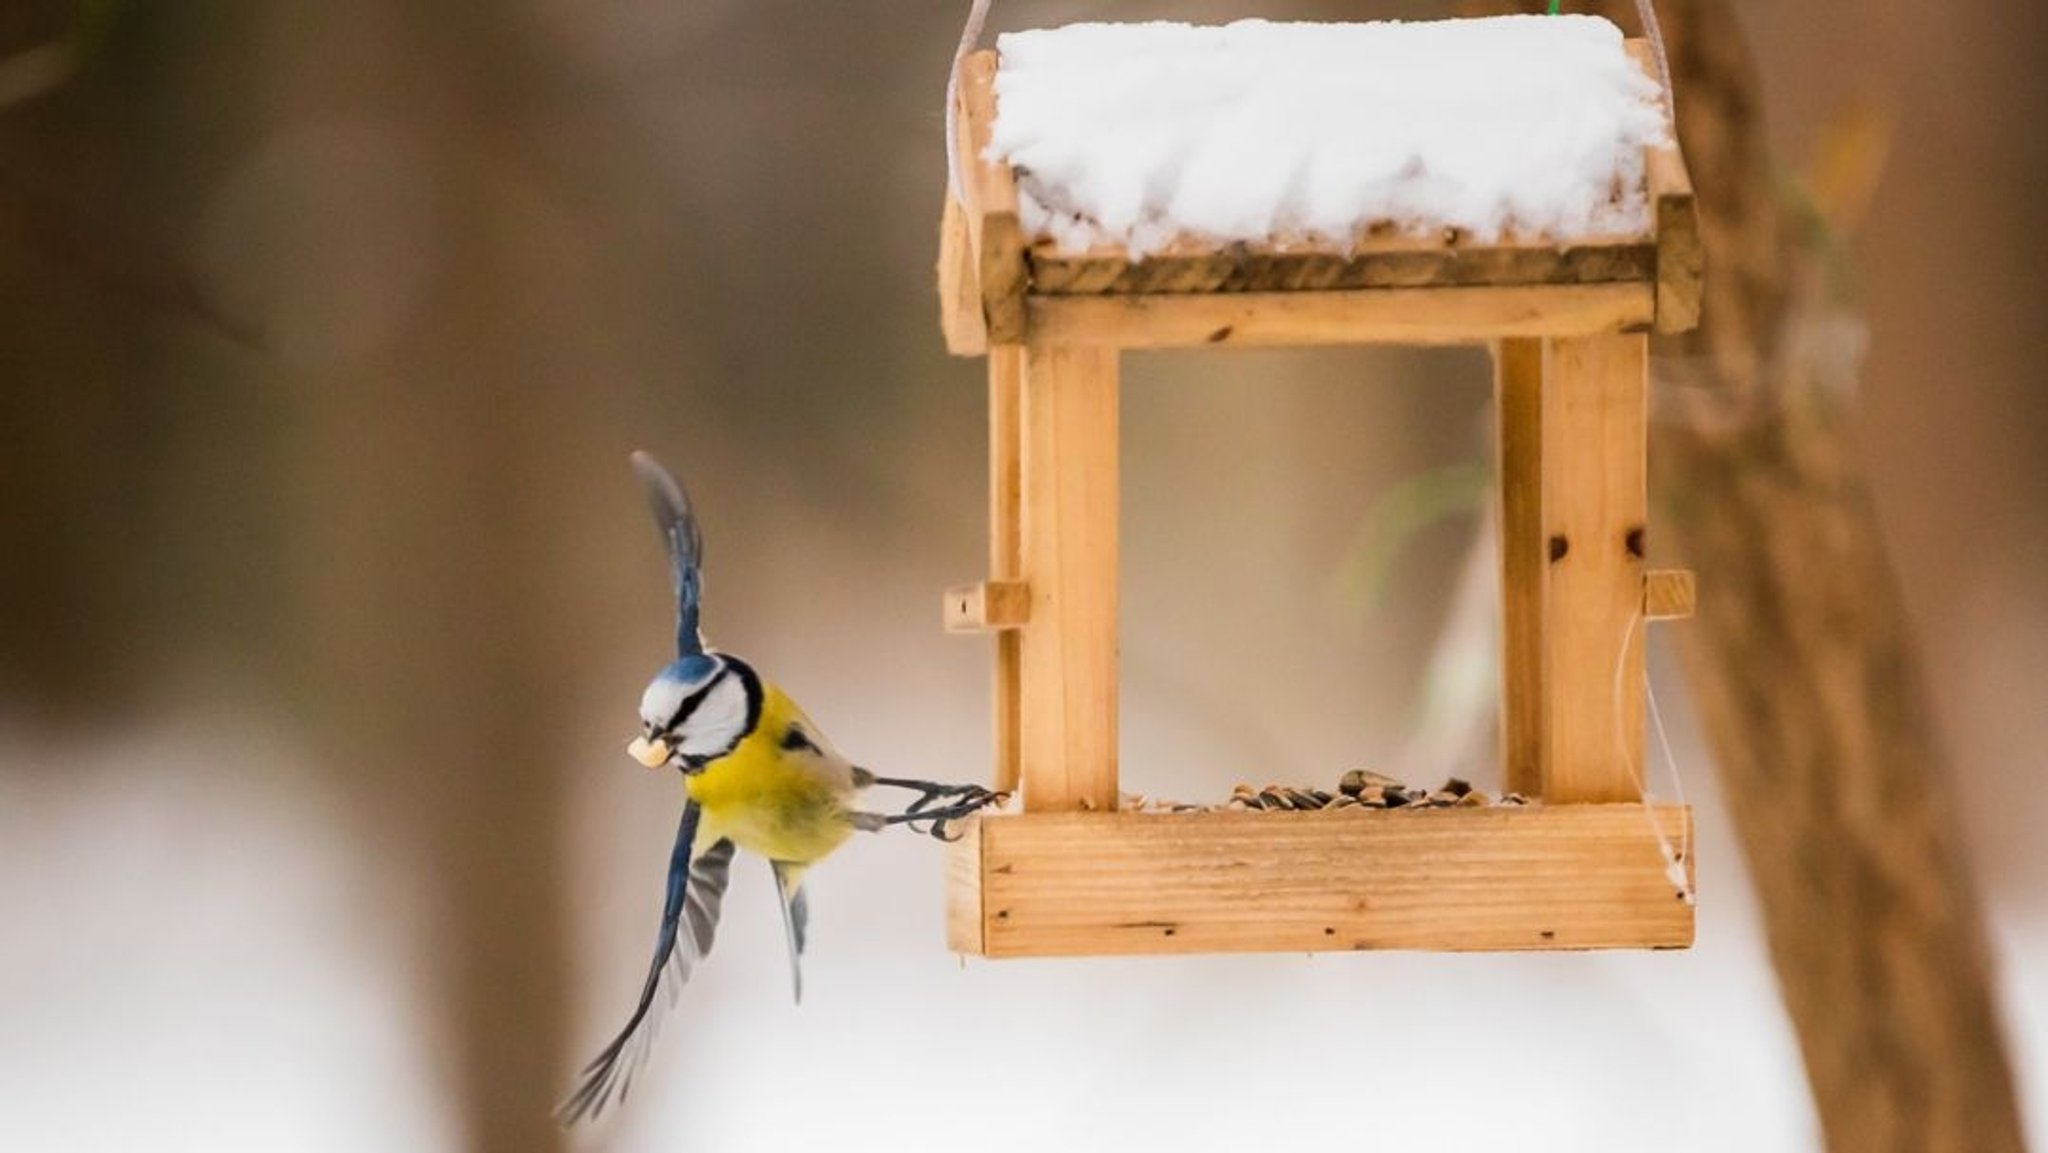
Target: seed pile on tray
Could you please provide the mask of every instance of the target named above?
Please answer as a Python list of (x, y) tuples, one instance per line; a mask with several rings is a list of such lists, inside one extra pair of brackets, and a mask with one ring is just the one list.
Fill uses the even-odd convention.
[(1126, 810), (1177, 812), (1229, 810), (1266, 811), (1309, 811), (1353, 808), (1372, 809), (1435, 808), (1529, 804), (1528, 798), (1516, 792), (1494, 797), (1459, 778), (1450, 778), (1438, 789), (1410, 786), (1387, 776), (1365, 770), (1352, 770), (1343, 775), (1335, 792), (1312, 787), (1238, 784), (1226, 804), (1201, 805), (1155, 800), (1142, 795), (1124, 794), (1121, 807)]

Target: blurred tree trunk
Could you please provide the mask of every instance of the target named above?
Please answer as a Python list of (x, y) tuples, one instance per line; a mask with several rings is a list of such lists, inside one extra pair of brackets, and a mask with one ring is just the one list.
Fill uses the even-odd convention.
[(574, 698), (564, 674), (580, 602), (558, 553), (586, 444), (583, 407), (604, 408), (620, 382), (564, 372), (562, 344), (534, 285), (548, 283), (544, 234), (521, 203), (532, 196), (528, 126), (508, 96), (547, 64), (505, 44), (502, 11), (471, 4), (419, 6), (383, 2), (269, 16), (258, 54), (281, 62), (267, 100), (272, 120), (254, 172), (285, 172), (267, 192), (294, 212), (282, 231), (295, 264), (274, 272), (264, 305), (279, 366), (292, 385), (297, 428), (290, 447), (310, 658), (307, 687), (359, 807), (421, 873), (423, 992), (447, 1045), (447, 1099), (467, 1150), (546, 1153), (566, 1143), (550, 1112), (567, 1087), (569, 969), (563, 808)]
[[(1781, 194), (1766, 146), (1757, 80), (1730, 0), (1665, 0), (1659, 5), (1677, 96), (1678, 128), (1700, 199), (1709, 258), (1705, 320), (1696, 332), (1657, 341), (1669, 411), (1653, 426), (1654, 497), (1675, 558), (1699, 573), (1699, 617), (1674, 631), (1757, 887), (1785, 1004), (1797, 1030), (1828, 1148), (1842, 1151), (2021, 1150), (2020, 1122), (1994, 1001), (1983, 925), (1959, 845), (1946, 764), (1854, 429), (1852, 399), (1808, 336), (1826, 299), (1810, 224)], [(1637, 27), (1633, 3), (1596, 4), (1625, 28)]]

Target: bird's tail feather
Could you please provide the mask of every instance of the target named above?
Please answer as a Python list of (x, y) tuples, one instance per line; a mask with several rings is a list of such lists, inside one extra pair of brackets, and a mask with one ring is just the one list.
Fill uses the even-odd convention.
[(800, 1005), (802, 993), (801, 956), (805, 948), (808, 916), (807, 898), (801, 883), (808, 865), (786, 861), (773, 861), (772, 867), (777, 883), (787, 940), (794, 998)]

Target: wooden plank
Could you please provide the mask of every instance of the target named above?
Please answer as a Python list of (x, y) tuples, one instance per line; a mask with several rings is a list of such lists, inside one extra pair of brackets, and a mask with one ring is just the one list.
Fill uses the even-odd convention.
[(1022, 392), (1021, 541), (1022, 576), (1031, 588), (1030, 620), (1020, 632), (1020, 748), (1024, 805), (1028, 811), (1109, 810), (1117, 805), (1117, 679), (1118, 367), (1115, 349), (1034, 344), (1027, 346)]
[(1508, 950), (1689, 947), (1693, 939), (1693, 911), (1668, 881), (1652, 819), (1674, 845), (1689, 845), (1689, 810), (1675, 806), (1536, 806), (1401, 811), (1136, 813), (996, 815), (975, 819), (975, 838), (953, 845), (949, 874), (949, 939), (956, 948), (993, 957), (1387, 949)]
[[(1656, 331), (1666, 333), (1689, 331), (1698, 325), (1703, 291), (1704, 254), (1692, 184), (1677, 142), (1645, 150), (1646, 190), (1650, 204), (1656, 245), (1655, 278), (1657, 289)], [(1663, 81), (1656, 64), (1653, 47), (1645, 39), (1631, 38), (1625, 46), (1639, 69), (1662, 89)]]
[(1541, 339), (1515, 338), (1494, 343), (1499, 513), (1498, 538), (1501, 610), (1501, 727), (1506, 789), (1533, 797), (1541, 793), (1546, 745), (1543, 724), (1543, 607), (1547, 560), (1542, 522), (1541, 419), (1543, 348)]
[(1668, 620), (1689, 618), (1694, 614), (1696, 595), (1694, 574), (1688, 570), (1650, 570), (1644, 576), (1644, 616), (1650, 620)]
[(976, 633), (1020, 628), (1028, 620), (1030, 590), (1023, 581), (985, 581), (950, 587), (946, 592), (943, 605), (944, 625), (948, 632)]
[(1008, 164), (989, 160), (987, 154), (996, 116), (995, 79), (998, 59), (992, 50), (971, 53), (961, 63), (957, 93), (961, 102), (955, 122), (963, 138), (958, 146), (964, 184), (971, 188), (968, 207), (976, 219), (969, 228), (974, 241), (981, 296), (989, 339), (997, 344), (1022, 342), (1025, 322), (1022, 300), (1029, 279), (1014, 176)]
[(982, 866), (981, 839), (978, 821), (971, 820), (957, 825), (958, 837), (948, 846), (947, 867), (948, 901), (946, 927), (948, 948), (955, 953), (979, 954), (985, 952), (984, 923), (981, 878)]
[(1032, 338), (1050, 343), (1107, 345), (1129, 349), (1335, 345), (1382, 343), (1425, 344), (1481, 343), (1495, 338), (1606, 333), (1646, 328), (1654, 318), (1654, 291), (1646, 283), (1534, 287), (1483, 287), (1199, 295), (1108, 296), (1026, 296), (1025, 303)]
[[(996, 581), (1018, 581), (1022, 576), (1020, 468), (1022, 433), (1021, 398), (1024, 352), (1018, 345), (992, 347), (989, 357), (990, 485), (991, 548), (988, 569)], [(993, 676), (994, 789), (1012, 794), (1019, 789), (1021, 753), (1021, 635), (1016, 631), (1003, 631), (996, 636)]]
[(981, 305), (978, 274), (965, 211), (949, 193), (945, 199), (942, 217), (937, 274), (939, 290), (941, 328), (948, 351), (957, 356), (981, 355), (987, 351), (987, 333)]
[(1301, 243), (1280, 247), (1239, 243), (1219, 245), (1183, 240), (1138, 259), (1119, 247), (1103, 246), (1079, 252), (1063, 251), (1049, 241), (1034, 242), (1027, 252), (1033, 293), (1051, 295), (1353, 290), (1371, 288), (1653, 282), (1657, 269), (1657, 248), (1652, 235), (1598, 237), (1562, 244), (1539, 239), (1478, 245), (1449, 232), (1417, 236), (1363, 230), (1353, 244)]
[(1633, 801), (1640, 797), (1643, 725), (1643, 558), (1646, 517), (1647, 337), (1620, 335), (1546, 341), (1541, 408), (1542, 519), (1548, 562), (1544, 611), (1546, 760), (1542, 796), (1551, 803)]
[(1646, 159), (1657, 233), (1656, 290), (1656, 331), (1664, 333), (1686, 332), (1698, 326), (1701, 312), (1706, 258), (1690, 178), (1677, 147), (1650, 149)]

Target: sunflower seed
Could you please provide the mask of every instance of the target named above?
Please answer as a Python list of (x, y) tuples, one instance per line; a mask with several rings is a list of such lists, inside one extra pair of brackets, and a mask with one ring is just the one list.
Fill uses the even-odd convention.
[(1348, 795), (1357, 796), (1365, 789), (1372, 786), (1387, 787), (1398, 787), (1400, 783), (1392, 778), (1368, 770), (1354, 769), (1343, 774), (1339, 784), (1340, 791)]

